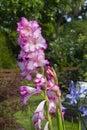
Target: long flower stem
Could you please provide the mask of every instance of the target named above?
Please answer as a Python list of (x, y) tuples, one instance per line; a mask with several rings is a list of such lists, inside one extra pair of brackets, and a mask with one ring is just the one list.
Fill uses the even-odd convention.
[(57, 118), (56, 116), (58, 130), (65, 130), (64, 124), (62, 118), (62, 112), (61, 107), (61, 103), (57, 103), (56, 106), (56, 114)]
[(78, 117), (79, 115), (78, 122), (78, 130), (81, 130), (82, 129), (81, 122), (81, 117), (79, 113)]
[(50, 116), (48, 108), (49, 108), (49, 101), (47, 95), (45, 95), (46, 103), (46, 113), (47, 119), (49, 123), (48, 128), (49, 126), (49, 130), (52, 130), (52, 123), (51, 116)]
[(83, 118), (82, 118), (80, 114), (80, 118), (86, 130), (87, 130), (87, 127), (85, 123)]

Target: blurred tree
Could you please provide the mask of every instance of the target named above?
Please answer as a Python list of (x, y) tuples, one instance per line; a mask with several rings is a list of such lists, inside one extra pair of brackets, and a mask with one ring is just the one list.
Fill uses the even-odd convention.
[[(70, 14), (72, 19), (74, 17), (76, 13), (79, 14), (80, 9), (79, 8), (84, 2), (84, 0), (67, 0), (69, 1), (64, 0), (58, 1), (60, 0), (50, 0), (52, 1), (46, 0), (42, 1), (42, 0), (10, 0), (9, 1), (5, 0), (0, 0), (0, 23), (2, 28), (17, 30), (16, 29), (17, 24), (16, 26), (17, 21), (19, 21), (22, 16), (23, 16), (29, 19), (29, 20), (33, 19), (37, 19), (43, 26), (47, 26), (49, 29), (52, 25), (55, 29), (57, 35), (59, 28), (60, 25), (65, 23), (66, 21), (67, 23), (67, 18), (68, 18)], [(76, 9), (77, 11), (78, 9), (78, 13), (77, 13)]]
[[(87, 33), (87, 22), (86, 20), (82, 21), (84, 20), (75, 20), (69, 23), (66, 24), (68, 25), (61, 26), (60, 31), (60, 33), (58, 39), (53, 43), (51, 43), (50, 49), (52, 50), (49, 55), (51, 60), (54, 60), (55, 65), (56, 64), (59, 64), (59, 67), (66, 66), (64, 67), (68, 66), (70, 67), (74, 66), (79, 68), (79, 73), (82, 79), (85, 80), (87, 77), (87, 66), (86, 68), (87, 64), (87, 35), (86, 37)], [(55, 56), (55, 59), (54, 58)]]

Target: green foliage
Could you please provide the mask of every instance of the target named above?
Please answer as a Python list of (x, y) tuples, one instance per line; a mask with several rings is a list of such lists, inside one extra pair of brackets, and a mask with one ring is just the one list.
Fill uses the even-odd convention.
[(24, 127), (26, 130), (30, 130), (28, 129), (33, 130), (34, 130), (34, 126), (32, 120), (31, 121), (33, 114), (34, 113), (30, 112), (29, 108), (30, 109), (29, 107), (28, 110), (23, 112), (24, 111), (20, 111), (14, 114), (15, 118), (16, 116), (17, 122), (18, 123), (22, 126), (20, 127)]
[(16, 26), (17, 21), (19, 21), (21, 17), (25, 16), (27, 18), (31, 20), (32, 19), (37, 19), (41, 17), (40, 9), (41, 10), (42, 10), (44, 5), (44, 2), (41, 0), (20, 0), (22, 1), (18, 0), (8, 0), (10, 1), (5, 0), (1, 0), (0, 3), (0, 12), (1, 16), (0, 21), (2, 23), (1, 26), (5, 28), (12, 29), (10, 30), (15, 29), (16, 29), (17, 24)]
[(0, 68), (8, 68), (12, 67), (12, 69), (15, 65), (14, 66), (15, 62), (15, 59), (13, 59), (12, 53), (9, 47), (9, 41), (8, 43), (6, 37), (4, 33), (0, 32)]
[[(13, 117), (13, 116), (15, 112), (20, 110), (21, 109), (23, 105), (21, 104), (19, 99), (17, 98), (14, 100), (7, 100), (0, 102), (0, 117)], [(18, 104), (19, 104), (19, 105), (18, 106)]]
[[(63, 71), (63, 68), (66, 67), (71, 67), (73, 66), (78, 68), (78, 77), (75, 79), (73, 78), (76, 78), (72, 76), (73, 80), (80, 80), (87, 81), (87, 66), (86, 68), (87, 60), (87, 35), (86, 37), (87, 33), (87, 22), (82, 20), (75, 20), (71, 22), (64, 25), (60, 27), (59, 32), (59, 34), (57, 38), (54, 39), (56, 40), (49, 41), (49, 46), (47, 54), (47, 56), (49, 59), (52, 65), (53, 66), (55, 67), (57, 71)], [(65, 72), (62, 75), (66, 75)], [(61, 76), (59, 77), (63, 78)]]
[(67, 24), (67, 25), (61, 27), (60, 31), (60, 35), (58, 41), (59, 39), (58, 43), (64, 52), (66, 56), (66, 66), (77, 66), (79, 68), (79, 72), (81, 76), (82, 79), (85, 80), (85, 76), (84, 78), (85, 72), (87, 72), (87, 66), (86, 68), (87, 58), (86, 59), (87, 51), (87, 36), (86, 38), (87, 32), (87, 25), (86, 21), (80, 21), (76, 20), (78, 21), (72, 21), (72, 22)]

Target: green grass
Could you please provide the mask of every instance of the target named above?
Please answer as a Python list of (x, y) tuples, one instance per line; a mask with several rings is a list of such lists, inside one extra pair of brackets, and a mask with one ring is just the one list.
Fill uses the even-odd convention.
[[(33, 98), (32, 98), (27, 102), (27, 106), (23, 107), (21, 111), (20, 109), (20, 111), (15, 113), (14, 115), (17, 119), (17, 123), (19, 123), (23, 128), (24, 126), (25, 130), (35, 130), (33, 126), (32, 118), (33, 114), (33, 113), (35, 110), (40, 101), (43, 100), (41, 96), (33, 96)], [(76, 123), (72, 123), (67, 121), (64, 121), (65, 126), (66, 130), (78, 130), (77, 125)], [(53, 130), (59, 130), (57, 128), (56, 121), (54, 118), (52, 124), (53, 122)]]

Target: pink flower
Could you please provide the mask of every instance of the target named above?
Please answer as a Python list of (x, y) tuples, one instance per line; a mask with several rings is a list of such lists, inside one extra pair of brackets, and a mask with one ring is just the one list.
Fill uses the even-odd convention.
[(54, 78), (50, 77), (49, 80), (47, 77), (47, 90), (48, 90), (54, 87), (55, 85)]
[(24, 71), (25, 69), (25, 63), (23, 62), (17, 62), (18, 65), (21, 71)]
[(31, 66), (35, 68), (32, 69), (36, 69), (38, 67), (43, 67), (47, 64), (48, 64), (50, 63), (46, 60), (45, 59), (45, 55), (43, 50), (39, 49), (40, 50), (37, 50), (33, 52), (29, 53), (29, 55), (27, 57), (29, 58), (29, 62), (26, 63), (28, 63), (26, 67), (29, 69), (32, 67), (30, 67), (31, 63), (31, 61), (33, 65)]
[(27, 80), (30, 81), (32, 79), (32, 75), (29, 73), (31, 72), (26, 70), (25, 62), (18, 62), (18, 66), (19, 66), (21, 70), (20, 77), (21, 81), (23, 77)]
[[(46, 49), (47, 47), (47, 45), (45, 40), (41, 35), (40, 37), (36, 39), (32, 37), (28, 37), (28, 38), (22, 40), (23, 39), (18, 39), (19, 43), (19, 44), (21, 47), (25, 52), (34, 51), (37, 49)], [(21, 40), (21, 44), (20, 43)]]
[(64, 121), (64, 117), (65, 113), (63, 110), (62, 114), (62, 118)]
[(24, 77), (26, 78), (24, 79), (31, 80), (32, 75), (33, 71), (35, 73), (37, 68), (39, 67), (43, 67), (47, 65), (48, 64), (49, 64), (48, 60), (45, 59), (45, 55), (44, 51), (47, 47), (46, 41), (43, 37), (41, 33), (41, 28), (37, 22), (38, 21), (32, 20), (33, 21), (28, 21), (26, 18), (22, 17), (20, 22), (17, 23), (18, 25), (17, 31), (19, 32), (19, 36), (17, 40), (19, 45), (21, 48), (20, 54), (18, 56), (18, 66), (20, 67), (21, 71), (22, 71), (20, 75), (21, 75), (21, 78)]
[(17, 30), (19, 33), (19, 38), (17, 39), (19, 44), (21, 47), (25, 52), (34, 51), (37, 49), (46, 49), (47, 47), (46, 41), (42, 36), (41, 32), (41, 28), (37, 22), (38, 21), (32, 20), (33, 21), (29, 21), (25, 18), (23, 16), (20, 22), (18, 22), (18, 26)]
[(34, 125), (37, 130), (41, 130), (41, 121), (44, 120), (45, 120), (44, 113), (44, 106), (46, 101), (45, 100), (41, 102), (38, 106), (34, 113), (33, 119)]
[(51, 114), (55, 114), (56, 110), (56, 104), (54, 100), (50, 100), (49, 105), (49, 113)]
[(28, 21), (26, 18), (22, 17), (20, 22), (17, 23), (18, 25), (17, 31), (21, 33), (20, 34), (21, 36), (25, 36), (29, 35), (30, 31), (31, 31), (29, 22)]
[(51, 91), (53, 91), (56, 95), (56, 96), (60, 97), (61, 96), (61, 92), (59, 86), (55, 84), (51, 89)]
[[(60, 97), (59, 93), (60, 95), (59, 91), (60, 90), (56, 88), (56, 90), (54, 85), (54, 89), (51, 89), (47, 90), (47, 94), (49, 101), (49, 113), (52, 114), (54, 113), (55, 115), (56, 109), (56, 103), (60, 103), (61, 102)], [(58, 87), (57, 85), (56, 87)]]
[(21, 86), (20, 89), (20, 93), (22, 97), (21, 100), (23, 103), (24, 104), (26, 104), (27, 100), (33, 95), (38, 94), (38, 93), (37, 89), (27, 86)]
[[(47, 86), (46, 90), (47, 88), (47, 94), (50, 101), (50, 99), (54, 100), (54, 102), (58, 102), (59, 101), (61, 94), (61, 92), (58, 85), (55, 83), (55, 78), (54, 73), (52, 67), (48, 66), (46, 70), (46, 74)], [(58, 100), (58, 101), (57, 101), (57, 100)]]
[(37, 73), (36, 76), (35, 80), (34, 81), (36, 84), (37, 88), (42, 89), (44, 88), (45, 83), (45, 79), (44, 79), (42, 74)]
[(24, 78), (30, 80), (31, 78), (30, 79), (31, 75), (30, 77), (31, 74), (29, 73), (36, 72), (37, 67), (43, 67), (47, 64), (48, 64), (50, 63), (46, 60), (45, 59), (45, 55), (43, 50), (39, 49), (40, 50), (37, 50), (33, 52), (29, 52), (27, 53), (22, 50), (21, 50), (19, 55), (18, 56), (19, 62), (18, 60), (18, 65), (20, 68), (22, 72), (21, 73), (21, 77), (26, 77)]
[(46, 71), (46, 73), (50, 76), (54, 77), (53, 68), (49, 66), (47, 66)]
[(50, 101), (50, 99), (54, 100), (54, 102), (60, 102), (61, 91), (60, 90), (58, 86), (54, 85), (51, 89), (47, 90), (47, 94)]
[(55, 81), (54, 77), (55, 79), (54, 74), (52, 67), (48, 66), (46, 69), (46, 73), (47, 85), (47, 90), (53, 88), (55, 85)]

